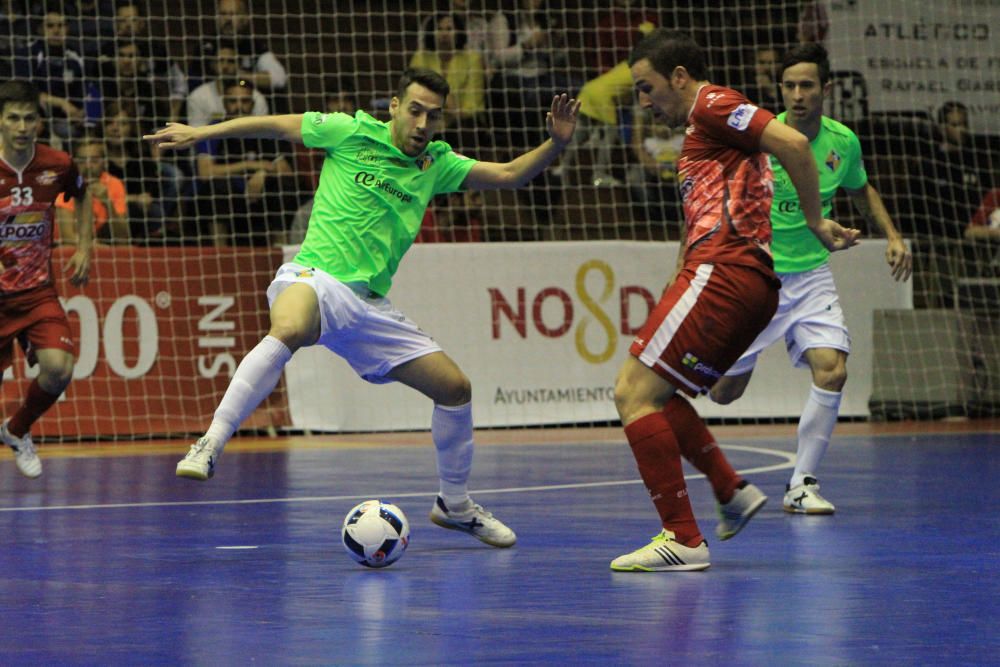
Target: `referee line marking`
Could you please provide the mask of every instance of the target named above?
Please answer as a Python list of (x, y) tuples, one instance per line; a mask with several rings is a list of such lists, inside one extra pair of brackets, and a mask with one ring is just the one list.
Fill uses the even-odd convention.
[[(175, 501), (93, 504), (0, 508), (0, 513), (69, 510), (162, 508), (206, 506), (308, 503), (353, 500), (363, 500), (367, 498), (419, 498), (431, 496), (431, 492), (424, 491), (407, 493), (317, 496), (306, 496), (300, 497), (189, 501)], [(588, 482), (475, 490), (476, 496), (566, 490), (623, 486), (643, 483), (639, 479), (596, 482)], [(741, 474), (762, 473), (788, 469), (794, 466), (796, 454), (774, 449), (740, 445), (725, 445), (725, 450), (735, 450), (773, 456), (783, 460), (778, 463), (739, 470)], [(703, 473), (685, 475), (685, 480), (704, 479)]]

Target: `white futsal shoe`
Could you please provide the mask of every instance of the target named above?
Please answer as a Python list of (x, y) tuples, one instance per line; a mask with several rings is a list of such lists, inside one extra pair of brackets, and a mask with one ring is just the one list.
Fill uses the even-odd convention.
[(480, 505), (468, 500), (459, 506), (448, 507), (439, 495), (430, 513), (430, 520), (437, 525), (447, 529), (456, 530), (470, 534), (485, 543), (498, 548), (506, 548), (514, 545), (516, 541), (516, 536), (514, 532)]
[(696, 547), (688, 547), (676, 541), (674, 533), (665, 529), (653, 537), (650, 543), (633, 552), (620, 556), (611, 562), (610, 567), (614, 571), (629, 572), (694, 571), (704, 570), (710, 566), (708, 543), (703, 541)]
[(801, 484), (794, 487), (786, 486), (786, 492), (784, 496), (783, 505), (785, 512), (818, 515), (826, 515), (835, 513), (835, 506), (819, 494), (819, 484), (816, 478), (807, 475)]
[(8, 429), (9, 418), (0, 425), (0, 440), (12, 449), (17, 467), (24, 476), (31, 478), (38, 478), (42, 473), (42, 464), (38, 456), (30, 433), (26, 433), (23, 437), (19, 438), (10, 433)]
[(214, 475), (215, 468), (222, 453), (223, 447), (217, 445), (214, 441), (207, 437), (202, 437), (192, 446), (186, 456), (177, 464), (176, 475), (180, 477), (202, 481), (209, 479)]
[(763, 506), (768, 499), (759, 488), (752, 484), (748, 484), (736, 491), (728, 503), (717, 505), (719, 520), (716, 529), (716, 535), (722, 540), (727, 540), (735, 536)]

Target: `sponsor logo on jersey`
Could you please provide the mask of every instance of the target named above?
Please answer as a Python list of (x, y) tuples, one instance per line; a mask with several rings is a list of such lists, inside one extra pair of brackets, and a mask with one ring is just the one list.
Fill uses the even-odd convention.
[(300, 278), (313, 278), (315, 274), (314, 269), (306, 269), (301, 271), (295, 272), (295, 277)]
[(831, 171), (835, 173), (841, 162), (841, 157), (836, 151), (831, 149), (831, 150), (825, 160), (825, 165)]
[[(778, 210), (782, 213), (797, 213), (801, 212), (801, 206), (800, 201), (796, 198), (783, 201), (778, 204)], [(833, 202), (833, 198), (829, 198), (821, 200), (821, 207), (824, 209), (832, 208)]]
[(380, 190), (389, 195), (398, 199), (403, 203), (411, 203), (413, 200), (413, 196), (401, 190), (395, 185), (387, 180), (382, 180), (378, 175), (363, 171), (355, 174), (354, 181), (359, 185), (368, 188)]
[(753, 117), (758, 110), (757, 106), (750, 104), (741, 104), (729, 114), (727, 125), (739, 131), (745, 131), (749, 125)]
[(16, 216), (12, 216), (0, 224), (0, 242), (13, 241), (31, 241), (44, 238), (48, 228), (47, 221), (42, 220), (33, 224), (31, 223), (26, 224), (18, 221)]
[(331, 114), (327, 113), (322, 113), (315, 117), (312, 121), (314, 125), (321, 125), (325, 123), (328, 119)]
[(45, 170), (36, 177), (36, 181), (39, 185), (46, 186), (51, 185), (56, 182), (58, 175), (55, 171), (49, 170)]

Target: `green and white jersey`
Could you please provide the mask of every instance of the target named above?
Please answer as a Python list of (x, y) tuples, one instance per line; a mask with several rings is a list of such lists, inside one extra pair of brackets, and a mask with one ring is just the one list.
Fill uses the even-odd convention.
[(341, 281), (366, 283), (371, 290), (383, 296), (387, 294), (400, 261), (417, 236), (428, 203), (437, 194), (458, 191), (476, 161), (457, 154), (444, 141), (432, 141), (418, 157), (409, 157), (393, 145), (389, 125), (359, 110), (354, 117), (341, 113), (305, 113), (301, 128), (304, 145), (326, 151), (307, 231), (301, 248), (293, 261), (304, 266), (318, 268)]
[[(774, 195), (771, 212), (773, 238), (771, 247), (775, 273), (797, 273), (812, 270), (827, 261), (829, 252), (809, 229), (802, 213), (797, 193), (786, 171), (775, 157), (770, 157), (774, 178)], [(854, 190), (864, 187), (868, 181), (862, 158), (860, 142), (851, 129), (823, 115), (819, 132), (811, 142), (811, 148), (819, 172), (819, 185), (823, 217), (830, 217), (834, 195), (841, 186)], [(787, 111), (777, 117), (780, 122), (785, 122)]]

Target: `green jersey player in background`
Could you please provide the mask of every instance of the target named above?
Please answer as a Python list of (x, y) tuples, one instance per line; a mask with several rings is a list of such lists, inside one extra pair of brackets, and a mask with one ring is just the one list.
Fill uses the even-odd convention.
[(449, 85), (441, 75), (425, 69), (404, 72), (390, 105), (390, 122), (382, 122), (365, 113), (319, 113), (241, 118), (197, 128), (171, 123), (146, 139), (166, 149), (184, 149), (200, 141), (233, 137), (268, 137), (297, 142), (326, 152), (306, 234), (298, 255), (279, 268), (267, 292), (270, 308), (270, 332), (241, 361), (205, 435), (196, 442), (175, 470), (178, 476), (200, 480), (211, 478), (227, 441), (278, 382), (284, 367), (297, 349), (319, 343), (344, 358), (361, 377), (372, 383), (400, 382), (426, 395), (434, 403), (431, 426), (441, 487), (431, 511), (431, 521), (443, 527), (463, 531), (495, 547), (513, 546), (516, 534), (470, 498), (467, 487), (472, 462), (473, 434), (470, 381), (449, 356), (386, 298), (399, 262), (416, 237), (427, 205), (435, 195), (450, 192), (521, 187), (545, 169), (571, 140), (580, 103), (564, 94), (554, 97), (546, 121), (550, 139), (507, 163), (480, 162), (460, 155), (433, 136), (442, 128)]
[[(783, 338), (794, 366), (809, 366), (812, 376), (812, 387), (799, 421), (797, 460), (784, 497), (783, 508), (790, 513), (833, 514), (835, 506), (820, 495), (816, 474), (838, 418), (842, 390), (846, 380), (846, 360), (850, 350), (850, 340), (828, 261), (829, 253), (808, 229), (789, 175), (773, 157), (774, 193), (771, 216), (773, 232), (772, 249), (775, 270), (782, 282), (778, 308), (770, 324), (710, 392), (712, 400), (726, 405), (740, 397), (748, 385), (759, 353)], [(818, 169), (824, 217), (830, 217), (833, 198), (839, 187), (846, 191), (857, 210), (889, 239), (886, 256), (894, 280), (908, 280), (912, 269), (912, 256), (889, 216), (877, 191), (868, 181), (857, 136), (850, 129), (823, 114), (823, 103), (831, 88), (829, 59), (823, 47), (811, 42), (791, 49), (782, 60), (781, 89), (785, 110), (777, 118), (808, 137)]]

